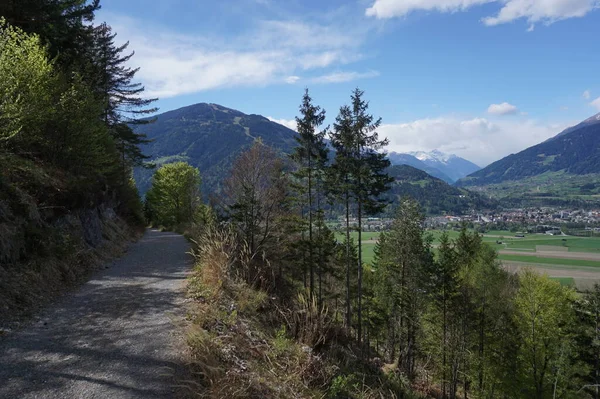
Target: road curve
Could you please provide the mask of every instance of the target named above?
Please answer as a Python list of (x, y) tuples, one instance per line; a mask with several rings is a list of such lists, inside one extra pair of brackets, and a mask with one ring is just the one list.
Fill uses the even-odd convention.
[(124, 256), (96, 275), (76, 292), (63, 298), (42, 313), (39, 321), (0, 340), (0, 398), (39, 398), (48, 399), (79, 398), (83, 399), (100, 398), (114, 399), (129, 398), (174, 398), (174, 376), (183, 371), (181, 351), (183, 347), (179, 330), (173, 323), (183, 315), (183, 283), (191, 264), (188, 242), (181, 235), (148, 230), (140, 241), (132, 245)]

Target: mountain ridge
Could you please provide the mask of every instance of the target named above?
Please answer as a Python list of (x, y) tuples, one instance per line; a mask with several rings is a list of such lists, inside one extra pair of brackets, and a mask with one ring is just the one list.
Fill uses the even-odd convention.
[(456, 186), (482, 186), (510, 181), (517, 181), (550, 172), (557, 172), (561, 171), (573, 175), (580, 175), (600, 173), (600, 114), (596, 114), (582, 122), (564, 130), (555, 136), (543, 142), (525, 149), (515, 154), (511, 154), (458, 181)]
[[(282, 125), (271, 121), (262, 115), (248, 114), (215, 103), (197, 103), (156, 115), (154, 123), (137, 126), (135, 131), (145, 134), (152, 141), (141, 148), (158, 167), (163, 164), (176, 161), (184, 161), (199, 169), (202, 177), (202, 191), (206, 195), (218, 192), (221, 183), (227, 176), (236, 157), (259, 137), (266, 144), (287, 153), (296, 144), (294, 131)], [(150, 187), (153, 170), (139, 168), (134, 171), (134, 176), (141, 194), (145, 193)]]
[(387, 155), (393, 165), (400, 165), (404, 164), (409, 165), (426, 172), (451, 184), (464, 177), (480, 169), (480, 167), (469, 161), (454, 154), (448, 154), (435, 149), (431, 151), (418, 151), (403, 153), (391, 152)]

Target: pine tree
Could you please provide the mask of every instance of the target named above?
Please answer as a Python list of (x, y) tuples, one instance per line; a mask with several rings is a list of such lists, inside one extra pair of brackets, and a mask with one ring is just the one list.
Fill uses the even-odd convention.
[(100, 0), (54, 0), (2, 0), (0, 4), (0, 15), (6, 18), (7, 22), (14, 26), (19, 27), (28, 33), (37, 33), (48, 47), (51, 58), (57, 58), (57, 63), (68, 77), (73, 71), (85, 76), (84, 80), (87, 81), (87, 76), (84, 72), (90, 61), (88, 49), (92, 40), (92, 27), (90, 23), (94, 20), (95, 12), (100, 9)]
[(350, 295), (351, 289), (350, 282), (352, 253), (350, 233), (350, 214), (352, 187), (354, 180), (352, 164), (353, 160), (353, 155), (356, 147), (355, 140), (352, 129), (352, 113), (349, 106), (342, 106), (334, 124), (334, 128), (330, 135), (331, 144), (335, 150), (335, 156), (334, 161), (330, 168), (327, 176), (328, 182), (328, 193), (342, 200), (345, 212), (345, 243), (346, 253), (344, 257), (346, 264), (345, 272), (346, 276), (345, 289), (345, 321), (346, 329), (349, 331), (351, 327), (352, 315), (351, 297)]
[(133, 57), (134, 52), (122, 54), (128, 49), (129, 41), (118, 47), (114, 41), (116, 35), (108, 24), (104, 23), (94, 28), (93, 35), (93, 45), (90, 50), (92, 62), (93, 78), (91, 84), (104, 107), (103, 118), (116, 142), (121, 154), (122, 170), (122, 178), (125, 183), (132, 167), (154, 167), (144, 161), (150, 158), (142, 153), (140, 146), (150, 142), (145, 135), (135, 132), (131, 126), (150, 123), (154, 120), (141, 117), (157, 112), (157, 108), (149, 106), (158, 99), (154, 98), (147, 99), (140, 96), (145, 90), (141, 83), (133, 82), (139, 68), (133, 69), (125, 65)]
[(354, 183), (351, 188), (357, 207), (358, 235), (358, 274), (357, 289), (358, 301), (357, 306), (358, 330), (357, 334), (359, 343), (361, 339), (362, 311), (362, 219), (363, 215), (375, 214), (385, 208), (385, 203), (380, 199), (380, 195), (388, 190), (393, 179), (388, 176), (386, 170), (391, 164), (384, 153), (380, 152), (388, 143), (387, 139), (380, 140), (376, 131), (381, 123), (381, 119), (375, 120), (373, 116), (368, 113), (368, 103), (362, 97), (364, 92), (357, 88), (353, 92), (351, 98), (352, 105), (351, 110), (351, 130), (353, 138), (352, 143), (355, 147), (351, 153), (352, 157), (350, 165)]
[(122, 122), (131, 125), (151, 123), (151, 120), (140, 118), (156, 112), (157, 108), (149, 106), (158, 99), (155, 98), (142, 98), (141, 94), (146, 90), (140, 82), (134, 82), (135, 76), (139, 68), (133, 69), (125, 65), (134, 56), (134, 52), (123, 54), (129, 46), (129, 41), (118, 47), (115, 43), (116, 35), (108, 24), (104, 23), (94, 28), (94, 42), (92, 53), (95, 80), (91, 82), (105, 106), (104, 118), (107, 125), (112, 126)]
[[(319, 264), (324, 260), (321, 255), (315, 260), (315, 244), (313, 234), (314, 221), (316, 216), (322, 213), (320, 202), (322, 177), (324, 173), (328, 150), (324, 140), (327, 130), (317, 131), (325, 119), (325, 111), (313, 104), (307, 88), (306, 88), (299, 111), (301, 116), (296, 118), (298, 133), (296, 140), (298, 144), (291, 156), (298, 166), (294, 175), (298, 182), (296, 187), (299, 192), (299, 201), (302, 212), (306, 211), (307, 217), (308, 240), (307, 244), (308, 256), (309, 281), (308, 285), (310, 298), (315, 296), (315, 265), (320, 268)], [(318, 272), (319, 284), (321, 286), (322, 273)]]
[[(423, 285), (425, 281), (426, 272), (430, 270), (433, 258), (428, 241), (423, 238), (423, 228), (424, 216), (415, 200), (403, 199), (399, 205), (390, 231), (384, 234), (379, 245), (376, 265), (378, 296), (385, 311), (385, 318), (388, 322), (388, 351), (392, 362), (396, 361), (400, 370), (411, 379), (414, 375), (418, 344), (417, 339), (421, 329), (421, 317), (424, 311), (425, 299)], [(396, 346), (400, 350), (395, 357)]]

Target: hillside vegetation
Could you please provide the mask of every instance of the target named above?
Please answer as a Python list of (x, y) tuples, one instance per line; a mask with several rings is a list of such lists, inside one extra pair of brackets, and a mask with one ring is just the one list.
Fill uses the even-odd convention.
[(405, 165), (391, 166), (387, 172), (394, 180), (387, 196), (393, 204), (397, 204), (401, 198), (406, 196), (418, 201), (421, 205), (425, 213), (429, 215), (452, 214), (464, 214), (473, 209), (493, 209), (497, 207), (497, 203), (477, 193), (464, 189), (458, 188), (451, 186), (447, 183), (411, 166)]
[[(145, 153), (152, 157), (153, 162), (159, 166), (168, 162), (184, 161), (201, 170), (204, 186), (204, 194), (208, 195), (217, 191), (237, 156), (260, 137), (265, 144), (289, 153), (295, 142), (295, 132), (266, 118), (259, 115), (247, 115), (241, 112), (218, 105), (201, 103), (156, 115), (154, 123), (137, 127), (136, 131), (143, 134), (152, 141), (142, 147)], [(137, 168), (135, 176), (141, 193), (145, 193), (150, 188), (152, 171)]]
[(0, 4), (0, 171), (0, 305), (2, 321), (27, 311), (82, 279), (104, 259), (118, 253), (144, 222), (141, 203), (131, 176), (132, 167), (143, 164), (145, 158), (137, 146), (145, 139), (132, 131), (128, 124), (137, 122), (134, 116), (154, 110), (145, 108), (151, 101), (138, 97), (144, 88), (132, 82), (136, 71), (122, 66), (131, 56), (121, 53), (128, 47), (114, 45), (115, 35), (106, 24), (90, 25), (99, 3), (80, 1), (53, 1), (21, 2), (9, 0)]
[[(300, 397), (333, 398), (595, 398), (598, 383), (600, 286), (579, 295), (564, 281), (557, 281), (528, 269), (516, 275), (503, 269), (494, 249), (477, 232), (469, 232), (465, 226), (450, 239), (446, 233), (439, 236), (434, 250), (433, 239), (424, 229), (424, 214), (417, 200), (405, 197), (396, 199), (392, 226), (380, 234), (370, 259), (366, 259), (368, 244), (362, 240), (361, 217), (379, 213), (386, 205), (385, 195), (394, 195), (394, 185), (406, 185), (419, 197), (436, 190), (459, 196), (468, 194), (409, 166), (392, 166), (380, 150), (388, 144), (376, 134), (380, 121), (369, 114), (362, 90), (352, 92), (351, 105), (341, 107), (329, 139), (336, 154), (327, 157), (326, 132), (319, 129), (325, 115), (306, 92), (301, 103), (296, 146), (287, 160), (259, 140), (237, 157), (222, 187), (215, 218), (205, 220), (192, 231), (196, 264), (188, 286), (189, 304), (188, 343), (194, 380), (185, 384), (196, 396), (218, 398), (277, 398)], [(337, 238), (324, 221), (325, 198), (349, 215), (356, 216), (356, 228), (348, 216)]]
[(457, 186), (481, 186), (519, 180), (541, 175), (550, 172), (562, 172), (568, 175), (587, 175), (600, 173), (600, 122), (595, 116), (578, 125), (568, 129), (551, 139), (515, 154), (510, 155), (458, 181)]

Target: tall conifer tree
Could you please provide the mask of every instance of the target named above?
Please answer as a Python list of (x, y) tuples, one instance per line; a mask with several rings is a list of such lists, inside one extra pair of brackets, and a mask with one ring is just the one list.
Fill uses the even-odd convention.
[(388, 139), (380, 139), (376, 130), (381, 125), (381, 118), (376, 120), (368, 111), (368, 103), (362, 98), (364, 92), (357, 88), (353, 92), (351, 98), (352, 103), (351, 112), (353, 143), (355, 147), (352, 152), (353, 158), (351, 163), (354, 180), (352, 187), (353, 195), (356, 201), (358, 228), (358, 247), (357, 316), (358, 340), (361, 341), (362, 325), (362, 220), (363, 215), (375, 214), (385, 208), (385, 203), (381, 200), (380, 195), (388, 190), (393, 179), (387, 174), (386, 169), (390, 166), (390, 162), (381, 150), (388, 144)]
[[(318, 247), (313, 240), (313, 228), (315, 217), (321, 214), (320, 202), (322, 177), (325, 169), (328, 151), (324, 140), (327, 130), (318, 131), (325, 119), (325, 111), (318, 106), (314, 105), (307, 89), (306, 88), (299, 110), (301, 115), (296, 118), (298, 133), (296, 137), (298, 144), (291, 156), (298, 166), (295, 177), (303, 183), (296, 185), (299, 192), (299, 200), (302, 210), (306, 210), (308, 237), (307, 247), (308, 251), (309, 283), (309, 294), (312, 298), (315, 294), (315, 263), (317, 263), (319, 281), (323, 277), (320, 269), (322, 259), (315, 259), (315, 251)], [(321, 236), (319, 231), (317, 236)]]

